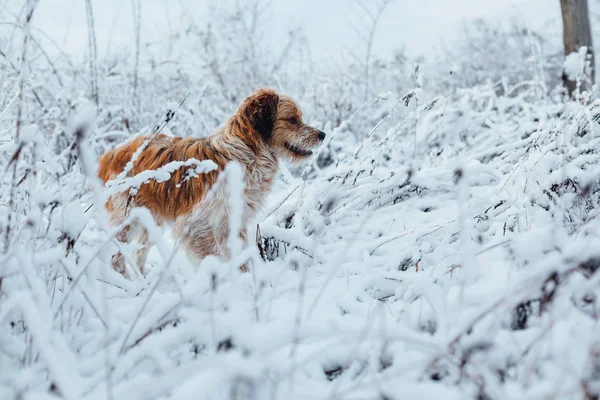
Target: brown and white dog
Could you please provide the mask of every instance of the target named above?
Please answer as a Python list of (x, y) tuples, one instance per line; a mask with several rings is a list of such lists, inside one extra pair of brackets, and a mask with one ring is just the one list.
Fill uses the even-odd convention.
[[(174, 137), (160, 134), (150, 140), (129, 171), (127, 176), (134, 176), (144, 171), (158, 169), (173, 161), (200, 160), (212, 160), (218, 167), (214, 170), (191, 179), (186, 178), (186, 171), (182, 168), (178, 169), (165, 181), (150, 180), (141, 185), (133, 196), (128, 191), (111, 195), (106, 205), (113, 225), (120, 225), (126, 220), (129, 207), (145, 207), (151, 212), (158, 224), (173, 223), (173, 231), (185, 248), (189, 258), (196, 262), (208, 255), (217, 255), (228, 259), (231, 255), (226, 242), (229, 235), (229, 211), (226, 191), (217, 188), (207, 197), (219, 175), (232, 160), (242, 165), (244, 175), (244, 205), (240, 238), (246, 243), (246, 226), (264, 203), (277, 173), (279, 159), (294, 161), (305, 159), (312, 154), (311, 148), (321, 143), (326, 134), (305, 124), (299, 107), (292, 99), (269, 89), (259, 89), (241, 103), (236, 113), (220, 128), (210, 136), (201, 139)], [(124, 170), (136, 151), (149, 138), (141, 136), (106, 153), (100, 158), (98, 175), (105, 183), (116, 178)], [(135, 261), (142, 275), (149, 247), (148, 233), (140, 223), (132, 222), (121, 230), (117, 236), (118, 240), (125, 243), (136, 241), (143, 247), (135, 251)], [(124, 257), (120, 252), (113, 256), (113, 268), (127, 276)]]

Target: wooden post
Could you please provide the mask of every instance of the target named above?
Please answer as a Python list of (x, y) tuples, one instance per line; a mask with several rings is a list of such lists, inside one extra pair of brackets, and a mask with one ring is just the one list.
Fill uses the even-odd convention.
[[(560, 0), (562, 13), (564, 52), (565, 56), (575, 52), (579, 52), (580, 48), (585, 46), (587, 49), (587, 61), (589, 62), (590, 70), (588, 70), (589, 76), (581, 82), (580, 91), (591, 93), (593, 85), (595, 81), (595, 72), (594, 57), (589, 14), (588, 4), (588, 0)], [(577, 87), (577, 82), (569, 79), (569, 76), (563, 72), (563, 81), (567, 89), (570, 97), (572, 96)]]

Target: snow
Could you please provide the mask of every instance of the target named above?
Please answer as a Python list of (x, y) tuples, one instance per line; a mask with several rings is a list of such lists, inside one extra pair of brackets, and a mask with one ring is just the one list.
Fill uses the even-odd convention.
[[(114, 194), (133, 189), (138, 189), (143, 184), (153, 180), (159, 182), (163, 182), (169, 180), (172, 173), (181, 168), (186, 168), (186, 176), (183, 181), (193, 178), (197, 178), (200, 174), (212, 171), (218, 167), (213, 160), (205, 160), (201, 161), (191, 158), (185, 161), (172, 161), (155, 170), (151, 170), (143, 171), (131, 177), (127, 177), (119, 175), (113, 180), (107, 182), (107, 190), (103, 191), (105, 197), (107, 198)], [(132, 160), (138, 157), (142, 153), (137, 151), (132, 155)], [(133, 168), (133, 164), (130, 160), (125, 167)]]
[(584, 60), (581, 59), (581, 54), (574, 52), (567, 55), (565, 59), (564, 68), (565, 73), (569, 80), (576, 81), (583, 72)]
[[(598, 329), (600, 272), (599, 100), (583, 104), (562, 98), (560, 76), (564, 66), (560, 44), (536, 31), (477, 25), (440, 60), (373, 61), (369, 97), (365, 102), (362, 63), (353, 61), (328, 73), (311, 68), (301, 41), (291, 40), (289, 58), (273, 53), (266, 42), (242, 34), (249, 26), (234, 13), (215, 13), (213, 30), (199, 25), (182, 26), (167, 48), (155, 43), (143, 46), (137, 100), (130, 99), (134, 59), (117, 51), (99, 59), (99, 107), (89, 101), (89, 65), (61, 57), (53, 58), (53, 69), (34, 45), (29, 51), (32, 72), (22, 102), (14, 95), (21, 82), (9, 64), (2, 64), (0, 156), (0, 229), (0, 399), (347, 399), (592, 398), (600, 386)], [(284, 164), (260, 215), (248, 224), (250, 245), (245, 249), (236, 234), (241, 227), (244, 170), (240, 164), (230, 163), (218, 180), (227, 195), (230, 261), (211, 256), (194, 265), (166, 229), (159, 228), (148, 210), (134, 208), (125, 224), (134, 219), (147, 228), (152, 243), (146, 275), (127, 280), (110, 267), (117, 245), (102, 205), (111, 194), (136, 189), (150, 180), (165, 181), (182, 167), (189, 181), (217, 168), (212, 160), (180, 160), (133, 176), (130, 169), (105, 186), (95, 176), (99, 155), (138, 134), (151, 134), (167, 109), (176, 110), (164, 131), (179, 136), (204, 136), (224, 122), (245, 95), (267, 84), (299, 101), (305, 121), (327, 132), (327, 139), (312, 158), (301, 164)], [(18, 143), (14, 131), (20, 105), (24, 111)], [(578, 72), (574, 56), (566, 60), (568, 72)], [(249, 260), (249, 274), (232, 268)], [(128, 257), (138, 247), (118, 245)], [(10, 44), (20, 50), (19, 31)], [(15, 63), (21, 51), (7, 55)]]
[(229, 236), (227, 240), (227, 244), (230, 254), (239, 254), (242, 247), (241, 241), (237, 233), (242, 230), (243, 216), (245, 206), (243, 202), (244, 196), (244, 172), (241, 165), (237, 162), (230, 162), (225, 168), (223, 172), (227, 180), (227, 188), (228, 204), (227, 211), (229, 227)]

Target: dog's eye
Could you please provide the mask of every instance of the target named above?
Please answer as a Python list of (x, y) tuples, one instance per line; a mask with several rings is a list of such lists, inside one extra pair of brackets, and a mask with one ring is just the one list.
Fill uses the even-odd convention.
[(288, 122), (294, 125), (298, 124), (298, 119), (295, 117), (293, 117), (288, 119)]

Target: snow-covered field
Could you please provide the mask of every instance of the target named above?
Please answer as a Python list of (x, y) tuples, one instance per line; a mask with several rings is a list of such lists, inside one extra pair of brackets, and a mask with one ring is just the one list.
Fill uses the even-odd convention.
[[(481, 23), (443, 56), (418, 64), (399, 56), (390, 61), (373, 60), (367, 85), (363, 65), (350, 62), (344, 70), (315, 70), (296, 31), (282, 53), (273, 54), (257, 37), (243, 33), (257, 24), (224, 10), (203, 27), (187, 27), (165, 47), (154, 44), (101, 58), (91, 52), (91, 63), (77, 64), (64, 55), (51, 56), (43, 50), (54, 45), (35, 29), (27, 41), (19, 27), (3, 25), (2, 49), (9, 49), (1, 64), (0, 121), (0, 399), (174, 399), (596, 399), (600, 390), (600, 334), (598, 326), (600, 283), (600, 161), (600, 101), (568, 102), (560, 94), (560, 43), (547, 42), (541, 34), (515, 28), (503, 29)], [(251, 273), (240, 273), (236, 264), (211, 257), (194, 267), (167, 233), (157, 228), (142, 210), (132, 213), (147, 224), (153, 244), (147, 276), (128, 281), (110, 267), (116, 229), (108, 226), (101, 206), (103, 192), (95, 177), (96, 160), (106, 149), (163, 123), (168, 108), (176, 113), (163, 130), (174, 135), (204, 136), (221, 123), (251, 91), (267, 84), (298, 99), (307, 121), (329, 133), (325, 143), (309, 163), (285, 167), (260, 217), (253, 224), (257, 239), (242, 255), (254, 259)], [(27, 9), (16, 19), (25, 30)]]

